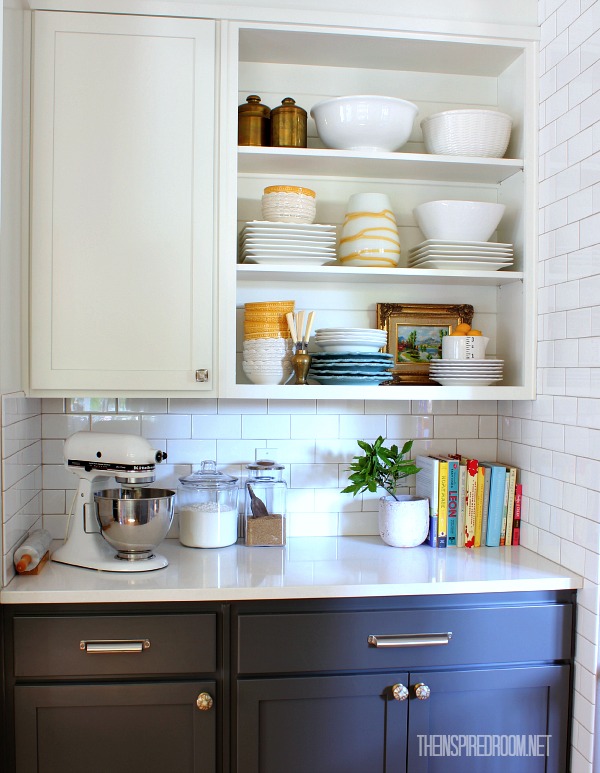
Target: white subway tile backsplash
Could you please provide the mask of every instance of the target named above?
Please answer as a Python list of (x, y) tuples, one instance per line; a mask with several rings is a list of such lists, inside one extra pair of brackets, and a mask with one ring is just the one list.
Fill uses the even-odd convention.
[(197, 439), (232, 439), (241, 438), (242, 416), (234, 414), (195, 414), (191, 416), (191, 430), (192, 438)]
[(238, 399), (219, 399), (218, 401), (218, 413), (231, 413), (243, 415), (252, 414), (266, 414), (268, 411), (268, 400), (248, 399), (249, 400)]
[(388, 415), (386, 422), (386, 435), (388, 439), (395, 439), (398, 441), (422, 439), (433, 439), (434, 435), (434, 415)]
[(357, 439), (372, 440), (380, 436), (386, 437), (387, 433), (386, 416), (371, 414), (369, 415), (341, 415), (339, 418), (339, 438), (352, 438)]
[(318, 415), (320, 416), (302, 415), (298, 416), (292, 415), (291, 417), (290, 430), (292, 439), (308, 439), (339, 438), (339, 417), (334, 415)]
[(296, 464), (291, 466), (290, 484), (292, 488), (343, 488), (346, 484), (340, 487), (338, 468), (338, 464), (326, 464)]
[(365, 411), (365, 400), (318, 400), (317, 403), (316, 410), (317, 414), (359, 414), (364, 415)]
[(315, 414), (317, 411), (317, 401), (308, 399), (306, 400), (268, 400), (268, 413), (273, 414)]
[(241, 427), (242, 438), (247, 439), (290, 439), (290, 415), (283, 415), (271, 414), (269, 415), (243, 415)]
[[(170, 464), (190, 464), (197, 468), (202, 460), (217, 460), (217, 444), (215, 440), (188, 439), (168, 439), (166, 444), (167, 448), (168, 460)], [(219, 463), (235, 463), (241, 460), (235, 458), (232, 459), (219, 456)], [(236, 441), (239, 448), (240, 441)]]
[(181, 439), (191, 438), (191, 417), (187, 415), (174, 415), (166, 414), (144, 414), (136, 418), (141, 421), (141, 433), (143, 437), (150, 438)]
[(47, 414), (42, 416), (42, 437), (47, 438), (60, 438), (64, 439), (77, 431), (90, 430), (90, 417), (86, 415)]
[(141, 434), (141, 419), (139, 415), (120, 415), (116, 414), (98, 415), (91, 414), (90, 419), (92, 431), (96, 431), (106, 433), (120, 433), (133, 434), (137, 435)]
[(168, 412), (175, 414), (213, 414), (217, 413), (217, 400), (208, 398), (169, 398), (168, 403)]

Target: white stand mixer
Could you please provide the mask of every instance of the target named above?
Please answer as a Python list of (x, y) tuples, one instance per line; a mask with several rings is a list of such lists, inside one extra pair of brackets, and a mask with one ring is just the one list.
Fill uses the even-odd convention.
[[(155, 465), (166, 459), (166, 453), (151, 447), (147, 440), (139, 436), (93, 432), (75, 433), (65, 441), (64, 449), (65, 467), (79, 475), (79, 485), (72, 508), (65, 541), (51, 556), (53, 561), (74, 566), (114, 572), (128, 572), (149, 571), (166, 567), (169, 563), (162, 555), (152, 554), (152, 549), (164, 539), (172, 521), (174, 492), (169, 490), (151, 490), (147, 493), (160, 492), (161, 497), (137, 500), (133, 497), (122, 500), (128, 505), (124, 520), (115, 509), (115, 515), (101, 522), (93, 492), (102, 480), (105, 484), (112, 476), (119, 483), (129, 487), (137, 487), (155, 481)], [(160, 500), (170, 500), (166, 509)], [(124, 488), (123, 493), (136, 493), (135, 488), (127, 492)], [(149, 522), (154, 522), (148, 535)], [(126, 543), (132, 540), (132, 550)], [(117, 488), (111, 491), (120, 494)], [(113, 538), (117, 531), (117, 541)]]

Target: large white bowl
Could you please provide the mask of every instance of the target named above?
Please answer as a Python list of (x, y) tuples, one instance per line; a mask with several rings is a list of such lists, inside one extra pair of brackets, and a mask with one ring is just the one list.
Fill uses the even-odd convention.
[(437, 200), (424, 203), (413, 209), (414, 214), (417, 224), (427, 239), (462, 241), (487, 241), (495, 231), (505, 211), (505, 205), (497, 203), (492, 203), (473, 201), (445, 200)]
[(415, 104), (399, 98), (369, 95), (339, 97), (325, 100), (314, 105), (310, 112), (315, 121), (318, 134), (326, 147), (337, 149), (392, 152), (402, 147), (409, 139), (419, 109)]

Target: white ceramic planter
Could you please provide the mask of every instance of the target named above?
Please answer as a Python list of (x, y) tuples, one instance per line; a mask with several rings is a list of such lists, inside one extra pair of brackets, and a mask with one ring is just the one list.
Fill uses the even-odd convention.
[(385, 543), (394, 547), (414, 547), (423, 543), (427, 537), (429, 522), (429, 502), (428, 498), (406, 495), (399, 495), (398, 501), (389, 496), (383, 497), (379, 500), (379, 508), (378, 519), (380, 536)]

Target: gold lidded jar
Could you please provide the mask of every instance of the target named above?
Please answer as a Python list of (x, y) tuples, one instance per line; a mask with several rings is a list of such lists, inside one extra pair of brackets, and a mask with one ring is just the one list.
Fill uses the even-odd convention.
[(270, 142), (270, 118), (271, 112), (270, 108), (261, 103), (261, 98), (257, 95), (251, 95), (246, 98), (246, 104), (243, 104), (238, 107), (238, 145), (251, 146), (269, 146)]
[(287, 97), (282, 100), (282, 104), (271, 111), (271, 146), (276, 147), (307, 147), (307, 112), (296, 104), (294, 98)]

